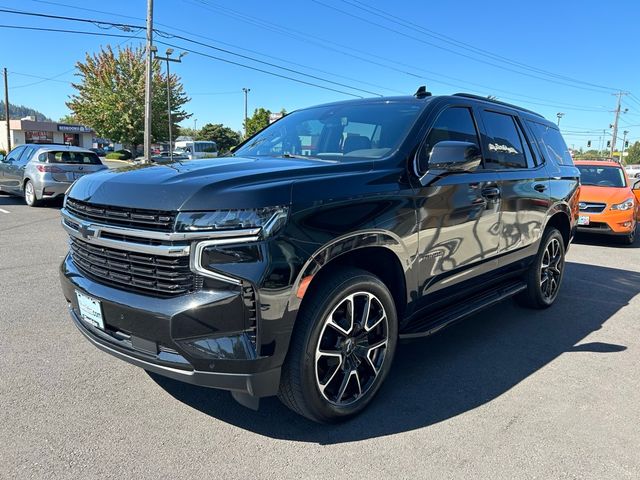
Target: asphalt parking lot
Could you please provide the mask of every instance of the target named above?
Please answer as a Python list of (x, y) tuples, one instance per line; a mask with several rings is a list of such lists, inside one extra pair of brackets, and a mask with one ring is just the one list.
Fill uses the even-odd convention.
[(0, 195), (0, 478), (225, 478), (436, 478), (547, 478), (640, 479), (640, 240), (630, 247), (582, 237), (570, 248), (562, 292), (555, 306), (545, 311), (523, 310), (510, 300), (428, 339), (400, 346), (391, 375), (373, 404), (362, 416), (339, 426), (319, 426), (294, 415), (273, 398), (262, 402), (260, 411), (254, 412), (237, 405), (228, 393), (200, 388), (155, 377), (99, 351), (82, 338), (69, 319), (58, 281), (58, 267), (66, 251), (66, 237), (59, 223), (59, 205), (30, 210), (20, 199)]

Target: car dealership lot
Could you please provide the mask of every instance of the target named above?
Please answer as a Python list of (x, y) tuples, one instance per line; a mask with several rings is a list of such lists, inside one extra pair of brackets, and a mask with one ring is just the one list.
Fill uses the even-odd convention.
[(582, 238), (571, 247), (562, 291), (556, 305), (547, 311), (523, 310), (510, 300), (428, 339), (401, 346), (391, 374), (374, 403), (356, 420), (337, 426), (316, 425), (290, 412), (275, 399), (263, 400), (259, 413), (238, 406), (227, 393), (195, 387), (156, 377), (98, 351), (79, 335), (70, 319), (59, 287), (57, 270), (67, 248), (57, 206), (29, 210), (21, 199), (0, 195), (0, 439), (0, 478), (335, 478), (346, 475), (351, 478), (634, 478), (640, 477), (640, 371), (640, 240), (630, 247)]

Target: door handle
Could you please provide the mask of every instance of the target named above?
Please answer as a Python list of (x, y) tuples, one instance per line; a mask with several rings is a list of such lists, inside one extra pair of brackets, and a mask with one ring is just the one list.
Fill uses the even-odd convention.
[(548, 187), (544, 184), (537, 184), (532, 188), (538, 192), (544, 192), (547, 188)]
[(486, 187), (481, 191), (482, 196), (488, 199), (494, 199), (499, 197), (500, 195), (500, 189), (497, 187)]

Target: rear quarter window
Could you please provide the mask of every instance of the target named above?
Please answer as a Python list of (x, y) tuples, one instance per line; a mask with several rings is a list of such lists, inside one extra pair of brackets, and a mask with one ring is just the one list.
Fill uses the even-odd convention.
[(560, 165), (574, 166), (574, 163), (567, 146), (558, 129), (529, 120), (527, 122), (533, 133), (536, 141), (538, 144), (541, 152), (546, 158), (551, 160)]

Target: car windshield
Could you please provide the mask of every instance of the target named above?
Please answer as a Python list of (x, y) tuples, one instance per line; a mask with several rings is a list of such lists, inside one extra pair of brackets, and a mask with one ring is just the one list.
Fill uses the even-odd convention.
[(586, 185), (608, 187), (626, 187), (625, 174), (622, 168), (613, 166), (603, 166), (577, 165), (578, 168), (581, 174), (581, 184)]
[(102, 164), (99, 158), (95, 153), (91, 152), (63, 151), (50, 151), (41, 154), (39, 160), (49, 163), (79, 164)]
[(404, 139), (418, 118), (423, 106), (412, 102), (396, 102), (347, 104), (316, 107), (291, 113), (256, 135), (236, 151), (233, 155), (260, 156), (301, 156), (344, 161), (365, 158), (371, 159), (384, 157), (394, 151)]

